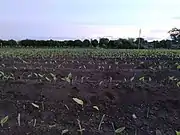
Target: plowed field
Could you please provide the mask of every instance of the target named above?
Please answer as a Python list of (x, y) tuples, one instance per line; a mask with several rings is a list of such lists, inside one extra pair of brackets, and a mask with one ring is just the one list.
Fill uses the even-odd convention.
[[(156, 132), (161, 131), (162, 135), (175, 135), (175, 131), (180, 129), (180, 88), (178, 84), (180, 80), (180, 71), (176, 68), (178, 60), (166, 59), (162, 57), (159, 60), (155, 59), (134, 59), (128, 58), (124, 60), (116, 58), (112, 59), (105, 58), (79, 57), (75, 58), (58, 56), (60, 57), (34, 57), (22, 59), (17, 57), (1, 57), (0, 62), (0, 116), (1, 120), (8, 117), (7, 121), (1, 122), (0, 135), (59, 135), (63, 134), (72, 135), (76, 135), (80, 134), (87, 135), (114, 135), (117, 128), (124, 128), (121, 135), (156, 135)], [(79, 99), (78, 103), (73, 98)]]

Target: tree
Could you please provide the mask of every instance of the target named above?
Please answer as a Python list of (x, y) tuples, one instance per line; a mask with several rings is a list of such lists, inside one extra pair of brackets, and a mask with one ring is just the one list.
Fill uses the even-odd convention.
[(140, 45), (139, 48), (144, 48), (142, 47), (148, 43), (148, 41), (143, 38), (136, 38), (135, 43), (137, 46)]
[(80, 40), (74, 40), (74, 47), (82, 47), (83, 46), (83, 42)]
[(16, 41), (11, 39), (12, 40), (8, 40), (7, 42), (8, 46), (12, 47), (16, 47), (18, 45)]
[(66, 47), (75, 47), (74, 42), (75, 41), (69, 40), (66, 42)]
[(134, 44), (135, 40), (134, 38), (128, 38), (127, 40), (132, 44)]
[(120, 37), (119, 39), (114, 41), (115, 50), (116, 49), (122, 49), (122, 43), (123, 45), (122, 40)]
[(86, 38), (83, 42), (83, 47), (90, 47), (91, 46), (91, 42), (87, 39)]
[[(28, 47), (33, 46), (31, 47), (36, 47), (36, 41), (35, 40), (25, 39), (26, 40), (22, 40), (17, 43), (22, 47)], [(41, 47), (41, 46), (40, 45), (40, 47)]]
[(110, 40), (108, 43), (107, 48), (114, 49), (116, 48), (115, 45), (114, 41), (115, 42), (114, 40)]
[(100, 38), (99, 43), (99, 47), (106, 48), (107, 48), (108, 42), (109, 44), (109, 39), (107, 38)]
[(173, 28), (169, 31), (167, 32), (169, 33), (171, 38), (174, 44), (175, 43), (180, 43), (180, 29), (179, 29), (175, 27), (176, 28)]
[(98, 40), (96, 39), (92, 40), (91, 39), (91, 44), (93, 47), (97, 47), (98, 45)]

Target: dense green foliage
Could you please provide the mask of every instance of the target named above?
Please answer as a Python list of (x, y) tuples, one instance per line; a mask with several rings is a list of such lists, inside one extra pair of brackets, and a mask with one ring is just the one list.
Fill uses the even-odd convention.
[(0, 40), (0, 46), (3, 47), (21, 47), (40, 48), (44, 47), (53, 48), (97, 48), (116, 49), (137, 49), (138, 47), (138, 45), (141, 49), (154, 48), (168, 48), (166, 49), (173, 48), (178, 48), (180, 47), (179, 44), (175, 44), (170, 40), (166, 40), (147, 42), (149, 41), (145, 40), (142, 38), (132, 39), (134, 38), (124, 39), (110, 40), (107, 38), (102, 38), (98, 40), (96, 39), (94, 39), (90, 40), (86, 39), (82, 41), (80, 40), (67, 40), (63, 41), (47, 40), (32, 40), (28, 39), (19, 41), (11, 40)]

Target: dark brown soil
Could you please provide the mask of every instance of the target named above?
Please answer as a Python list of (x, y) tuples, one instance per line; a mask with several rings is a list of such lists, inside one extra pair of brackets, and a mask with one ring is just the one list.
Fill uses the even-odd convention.
[[(155, 135), (157, 130), (161, 131), (162, 135), (175, 135), (175, 131), (180, 130), (180, 88), (178, 88), (177, 83), (180, 79), (180, 72), (176, 68), (176, 63), (179, 60), (155, 60), (129, 59), (123, 60), (119, 59), (67, 58), (55, 57), (57, 58), (34, 58), (24, 59), (7, 57), (0, 60), (0, 70), (7, 76), (13, 76), (9, 79), (1, 77), (0, 82), (0, 118), (9, 117), (7, 122), (0, 126), (0, 135), (60, 135), (63, 130), (68, 129), (67, 135), (75, 135), (80, 134), (77, 118), (80, 122), (83, 129), (84, 127), (83, 135), (114, 135), (114, 130), (121, 127), (125, 127), (125, 130), (120, 134), (125, 135)], [(61, 79), (67, 75), (72, 72), (73, 80), (72, 84)], [(84, 103), (83, 107), (75, 102), (73, 98), (81, 99)], [(100, 130), (97, 129), (104, 113), (105, 116), (102, 124)], [(50, 73), (56, 75), (57, 80), (54, 80)], [(20, 126), (17, 120), (18, 114), (20, 114)], [(32, 105), (32, 102), (40, 107), (38, 108)], [(138, 80), (144, 76), (144, 81)], [(99, 111), (92, 107), (97, 106)], [(37, 74), (44, 75), (42, 78)], [(169, 79), (174, 76), (173, 80)]]

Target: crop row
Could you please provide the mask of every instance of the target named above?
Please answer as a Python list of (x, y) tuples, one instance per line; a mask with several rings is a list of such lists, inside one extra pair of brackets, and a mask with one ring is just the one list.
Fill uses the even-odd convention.
[(145, 50), (147, 49), (139, 50), (131, 50), (125, 49), (120, 50), (112, 49), (108, 50), (104, 49), (17, 49), (7, 48), (9, 49), (4, 48), (2, 49), (0, 49), (1, 54), (0, 52), (1, 57), (6, 56), (14, 56), (27, 57), (34, 56), (39, 57), (46, 56), (55, 57), (59, 57), (59, 55), (63, 57), (71, 56), (76, 57), (82, 56), (87, 57), (87, 56), (90, 57), (113, 58), (124, 58), (128, 57), (133, 58), (135, 57), (144, 58), (148, 57), (153, 58), (158, 58), (161, 56), (162, 56), (166, 58), (172, 57), (170, 58), (180, 58), (180, 50)]

